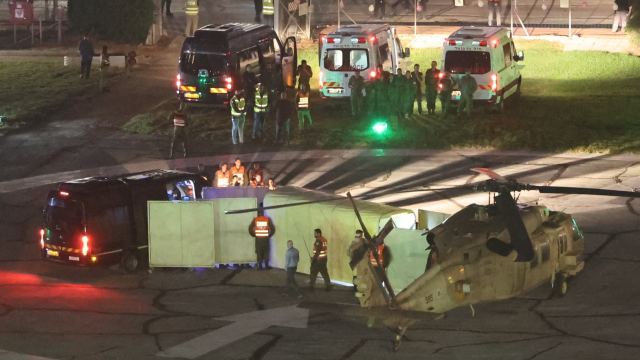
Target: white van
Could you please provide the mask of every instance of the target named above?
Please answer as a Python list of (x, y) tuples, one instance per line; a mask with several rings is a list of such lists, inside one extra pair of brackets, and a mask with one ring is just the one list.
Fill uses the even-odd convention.
[[(476, 79), (478, 86), (477, 90), (474, 94), (474, 100), (495, 104), (503, 109), (506, 100), (521, 92), (521, 77), (520, 70), (525, 66), (516, 63), (525, 59), (522, 51), (517, 53), (514, 44), (510, 31), (500, 27), (463, 27), (452, 34), (445, 40), (442, 61), (442, 69), (451, 74), (454, 81), (465, 75), (465, 69), (470, 68), (472, 76)], [(452, 104), (460, 100), (460, 92), (456, 90), (452, 94)]]
[(381, 65), (384, 71), (395, 73), (399, 66), (399, 59), (409, 57), (410, 53), (409, 49), (403, 49), (394, 28), (387, 25), (366, 25), (347, 25), (325, 35), (321, 34), (319, 41), (320, 54), (319, 63), (319, 78), (320, 92), (323, 99), (330, 98), (349, 98), (352, 90), (348, 87), (349, 79), (355, 74), (355, 70), (359, 70), (365, 82), (377, 76), (376, 71), (377, 66)]

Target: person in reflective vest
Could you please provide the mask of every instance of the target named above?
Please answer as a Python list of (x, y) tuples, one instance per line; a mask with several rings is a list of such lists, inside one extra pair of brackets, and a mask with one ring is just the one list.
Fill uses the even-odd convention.
[(264, 17), (265, 24), (269, 25), (273, 27), (274, 23), (274, 1), (272, 0), (263, 0), (263, 6), (262, 13)]
[(225, 163), (221, 163), (220, 166), (220, 170), (217, 171), (215, 175), (214, 185), (219, 188), (228, 187), (229, 187), (230, 179), (230, 173), (228, 170), (228, 165)]
[(298, 116), (299, 120), (299, 130), (303, 131), (304, 127), (305, 119), (308, 119), (308, 127), (313, 127), (312, 120), (310, 113), (309, 102), (309, 96), (310, 94), (308, 86), (305, 84), (301, 84), (300, 89), (297, 93)]
[(255, 94), (254, 103), (254, 117), (253, 134), (252, 139), (259, 139), (264, 137), (264, 126), (266, 119), (268, 111), (269, 103), (269, 94), (266, 89), (264, 85), (260, 83), (258, 86), (258, 90)]
[(259, 216), (256, 217), (248, 229), (251, 236), (255, 237), (255, 247), (257, 258), (257, 263), (256, 270), (271, 269), (269, 265), (270, 239), (275, 233), (275, 227), (272, 221), (261, 212), (259, 212)]
[(377, 262), (372, 252), (370, 252), (370, 262), (373, 268), (377, 273), (381, 281), (388, 287), (387, 281), (385, 279), (384, 273), (390, 264), (392, 259), (391, 258), (391, 253), (389, 248), (386, 245), (382, 244), (376, 247), (378, 255), (378, 260)]
[(236, 158), (235, 162), (235, 166), (232, 167), (230, 171), (231, 173), (230, 177), (232, 177), (236, 176), (242, 186), (246, 185), (247, 183), (245, 175), (245, 167), (241, 165), (241, 161), (240, 158)]
[(185, 36), (189, 37), (193, 36), (198, 27), (199, 0), (186, 0), (185, 8), (186, 18), (186, 25)]
[(311, 260), (309, 291), (313, 292), (318, 273), (319, 271), (323, 278), (327, 292), (331, 290), (331, 285), (327, 267), (328, 258), (327, 257), (327, 239), (323, 237), (321, 229), (314, 229), (314, 237), (316, 240), (314, 244), (314, 254)]
[(265, 186), (265, 184), (263, 180), (262, 181), (262, 176), (258, 174), (258, 176), (257, 174), (253, 180), (251, 180), (251, 185), (255, 187), (256, 186)]
[(377, 267), (381, 266), (385, 269), (387, 269), (391, 261), (391, 253), (389, 249), (386, 245), (383, 244), (378, 246), (377, 245), (378, 259), (380, 261), (376, 261), (373, 252), (370, 252), (370, 261), (372, 266)]
[(188, 134), (187, 130), (188, 120), (188, 115), (186, 109), (186, 103), (181, 102), (178, 109), (170, 116), (169, 120), (173, 122), (174, 128), (173, 136), (171, 144), (170, 158), (174, 158), (175, 149), (180, 143), (183, 148), (183, 156), (187, 158), (188, 152)]
[(232, 123), (232, 141), (235, 146), (238, 141), (243, 145), (243, 131), (245, 123), (245, 111), (246, 113), (245, 104), (245, 100), (241, 92), (243, 91), (237, 90), (234, 97), (230, 100)]

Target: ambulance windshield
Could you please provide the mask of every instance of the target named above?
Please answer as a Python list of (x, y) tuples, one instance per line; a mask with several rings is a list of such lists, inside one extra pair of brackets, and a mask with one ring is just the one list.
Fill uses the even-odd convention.
[(485, 74), (491, 71), (491, 60), (489, 52), (471, 51), (461, 51), (453, 50), (451, 51), (447, 51), (445, 58), (445, 71), (454, 74), (464, 74), (466, 69), (470, 68), (472, 74)]
[(204, 69), (208, 70), (208, 76), (220, 75), (226, 70), (226, 56), (218, 54), (192, 53), (183, 53), (180, 62), (180, 70), (184, 73), (190, 75), (199, 75), (200, 71)]
[(329, 71), (347, 71), (364, 70), (369, 68), (368, 51), (364, 49), (329, 49), (324, 51), (324, 68)]

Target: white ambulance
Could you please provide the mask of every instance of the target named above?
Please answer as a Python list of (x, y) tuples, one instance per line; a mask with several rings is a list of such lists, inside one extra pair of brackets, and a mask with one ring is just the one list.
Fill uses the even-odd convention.
[(410, 57), (410, 49), (403, 49), (396, 33), (396, 29), (387, 25), (347, 25), (327, 34), (321, 34), (319, 41), (319, 79), (320, 91), (322, 99), (331, 98), (350, 98), (351, 90), (348, 86), (349, 80), (358, 69), (365, 82), (377, 76), (376, 71), (377, 66), (382, 66), (383, 70), (395, 73), (399, 66), (399, 60)]
[[(521, 90), (521, 76), (520, 71), (524, 66), (516, 63), (525, 59), (522, 51), (516, 52), (515, 46), (510, 31), (500, 27), (463, 27), (452, 34), (445, 40), (442, 61), (442, 69), (450, 74), (454, 82), (465, 75), (465, 69), (471, 69), (471, 73), (477, 82), (478, 86), (477, 90), (474, 94), (474, 100), (495, 104), (502, 110), (506, 100), (519, 95)], [(461, 98), (457, 86), (452, 94), (452, 103), (456, 102)]]

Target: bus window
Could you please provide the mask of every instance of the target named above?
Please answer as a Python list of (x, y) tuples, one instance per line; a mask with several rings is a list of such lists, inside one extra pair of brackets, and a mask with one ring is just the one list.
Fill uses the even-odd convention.
[(258, 47), (263, 63), (267, 63), (264, 61), (275, 63), (275, 53), (274, 49), (273, 44), (272, 42), (265, 42), (258, 43)]
[(330, 71), (347, 71), (364, 70), (369, 67), (368, 51), (363, 49), (330, 49), (325, 51), (324, 60), (324, 68)]
[(255, 74), (260, 73), (260, 60), (257, 46), (247, 49), (243, 50), (237, 53), (238, 69), (241, 75), (246, 71), (246, 67), (249, 66), (249, 71)]
[(101, 245), (107, 245), (112, 243), (129, 242), (132, 234), (129, 212), (127, 206), (120, 206), (118, 207), (106, 208), (102, 209), (97, 213), (88, 215), (87, 224), (87, 234), (100, 241)]
[(201, 70), (205, 69), (209, 71), (209, 76), (213, 76), (223, 74), (226, 69), (226, 56), (218, 54), (188, 53), (183, 53), (180, 62), (180, 70), (185, 74), (197, 76)]

